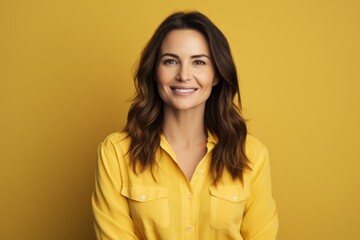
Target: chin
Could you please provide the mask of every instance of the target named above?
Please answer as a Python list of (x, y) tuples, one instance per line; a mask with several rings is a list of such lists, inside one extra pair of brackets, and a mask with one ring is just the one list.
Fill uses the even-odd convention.
[(186, 111), (199, 109), (199, 110), (205, 107), (205, 105), (196, 105), (190, 104), (192, 105), (188, 104), (171, 104), (173, 105), (168, 105), (169, 108), (176, 111)]

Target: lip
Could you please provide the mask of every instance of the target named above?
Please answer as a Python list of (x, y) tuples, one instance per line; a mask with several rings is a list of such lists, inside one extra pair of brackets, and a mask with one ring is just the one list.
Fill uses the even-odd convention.
[(174, 94), (183, 96), (187, 96), (193, 94), (196, 90), (197, 92), (197, 88), (189, 87), (184, 87), (176, 86), (172, 86), (174, 87), (170, 87), (170, 88)]

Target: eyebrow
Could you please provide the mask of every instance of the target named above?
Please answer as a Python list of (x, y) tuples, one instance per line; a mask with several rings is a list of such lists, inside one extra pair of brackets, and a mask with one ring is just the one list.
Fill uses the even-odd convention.
[[(169, 53), (165, 53), (161, 55), (160, 58), (167, 56), (173, 57), (174, 58), (179, 59), (179, 56), (175, 54)], [(205, 57), (211, 60), (211, 59), (208, 55), (204, 54), (199, 54), (197, 55), (192, 55), (191, 58), (198, 58)]]

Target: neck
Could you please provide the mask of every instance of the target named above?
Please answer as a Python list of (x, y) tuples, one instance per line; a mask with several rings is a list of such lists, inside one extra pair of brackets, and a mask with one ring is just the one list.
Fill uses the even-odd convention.
[(187, 147), (206, 142), (207, 138), (207, 134), (205, 129), (204, 118), (204, 109), (197, 109), (182, 111), (174, 110), (164, 105), (164, 115), (163, 130), (166, 138), (168, 142), (172, 145)]

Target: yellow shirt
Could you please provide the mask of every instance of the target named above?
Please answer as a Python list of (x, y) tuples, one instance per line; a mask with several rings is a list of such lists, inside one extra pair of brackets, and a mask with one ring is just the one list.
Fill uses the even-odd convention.
[(127, 153), (129, 148), (130, 140), (124, 133), (113, 133), (99, 147), (95, 186), (95, 190), (92, 197), (92, 203), (97, 239), (128, 240), (138, 239), (157, 240), (179, 240), (186, 239), (213, 240), (240, 239), (253, 240), (272, 240), (276, 239), (278, 224), (276, 208), (271, 192), (270, 172), (267, 149), (255, 138), (248, 134), (246, 145), (246, 153), (250, 161), (252, 171), (244, 171), (244, 185), (238, 180), (233, 181), (229, 171), (224, 171), (221, 180), (216, 187), (210, 184), (210, 177), (208, 171), (211, 152), (217, 141), (215, 137), (209, 133), (207, 145), (207, 153), (199, 163), (190, 181), (187, 178), (177, 164), (176, 157), (165, 137), (161, 136), (160, 148), (157, 152), (156, 159), (157, 163), (154, 169), (155, 181), (149, 169), (137, 175), (132, 171)]

